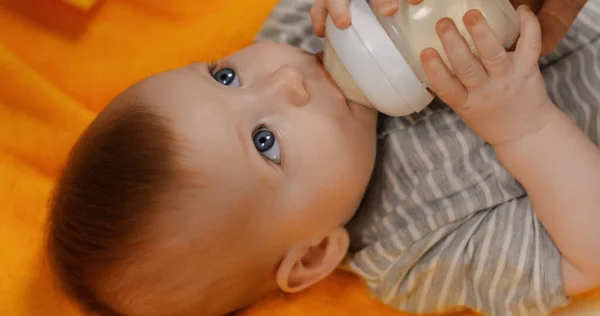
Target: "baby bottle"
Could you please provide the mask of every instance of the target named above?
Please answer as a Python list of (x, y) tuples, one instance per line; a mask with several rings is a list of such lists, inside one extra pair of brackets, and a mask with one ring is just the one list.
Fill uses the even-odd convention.
[(448, 64), (441, 42), (435, 31), (435, 25), (440, 19), (447, 17), (453, 20), (475, 54), (475, 47), (462, 21), (464, 14), (470, 10), (477, 9), (486, 17), (488, 23), (504, 46), (509, 48), (515, 42), (519, 34), (520, 22), (518, 15), (508, 0), (424, 0), (420, 5), (409, 5), (406, 0), (398, 0), (399, 8), (395, 15), (388, 17), (379, 14), (364, 0), (350, 0), (350, 10), (352, 25), (343, 31), (335, 27), (330, 17), (327, 18), (323, 63), (348, 99), (372, 107), (385, 114), (392, 116), (402, 116), (421, 111), (433, 100), (433, 96), (427, 88), (427, 80), (419, 58), (420, 54), (425, 48), (432, 47), (439, 51), (444, 61)]

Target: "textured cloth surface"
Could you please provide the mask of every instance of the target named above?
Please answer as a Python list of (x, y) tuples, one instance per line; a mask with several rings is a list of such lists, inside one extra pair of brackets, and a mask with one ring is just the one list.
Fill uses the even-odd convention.
[(193, 61), (217, 59), (252, 42), (277, 0), (254, 1), (250, 7), (245, 0), (214, 1), (210, 0), (113, 0), (101, 1), (90, 11), (81, 10), (60, 0), (0, 0), (0, 205), (0, 315), (5, 316), (58, 316), (79, 315), (54, 287), (44, 259), (42, 244), (48, 195), (71, 145), (99, 110), (120, 91), (135, 81), (153, 73), (187, 64)]

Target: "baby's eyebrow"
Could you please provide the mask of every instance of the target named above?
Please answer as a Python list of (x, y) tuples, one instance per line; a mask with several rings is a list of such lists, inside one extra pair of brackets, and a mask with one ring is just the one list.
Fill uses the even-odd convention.
[(251, 138), (249, 137), (244, 135), (243, 129), (238, 126), (235, 126), (235, 132), (238, 144), (244, 153), (244, 157), (241, 157), (247, 159), (251, 159), (252, 150), (251, 143)]
[(204, 76), (209, 73), (209, 64), (204, 62), (194, 62), (185, 67), (193, 71), (197, 74)]
[(212, 87), (216, 87), (220, 85), (212, 76), (210, 69), (210, 64), (208, 63), (200, 62), (196, 62), (184, 67), (183, 68), (192, 72), (202, 80), (204, 80), (206, 84), (210, 85)]

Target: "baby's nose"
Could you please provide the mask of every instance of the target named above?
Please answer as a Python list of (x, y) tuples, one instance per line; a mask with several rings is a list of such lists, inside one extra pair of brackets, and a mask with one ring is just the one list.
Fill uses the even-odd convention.
[(310, 96), (304, 85), (304, 74), (298, 69), (291, 66), (282, 66), (272, 74), (271, 86), (266, 88), (273, 92), (278, 98), (283, 98), (283, 101), (287, 104), (299, 106), (304, 105), (309, 101)]

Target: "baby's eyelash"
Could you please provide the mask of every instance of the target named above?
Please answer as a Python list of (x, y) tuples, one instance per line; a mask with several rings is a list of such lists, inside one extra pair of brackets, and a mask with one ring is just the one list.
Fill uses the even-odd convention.
[(218, 67), (218, 63), (215, 61), (211, 61), (207, 63), (208, 67), (207, 67), (209, 72), (211, 75), (216, 71)]

